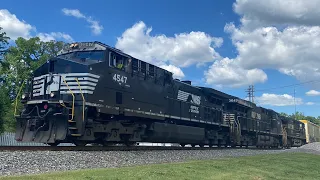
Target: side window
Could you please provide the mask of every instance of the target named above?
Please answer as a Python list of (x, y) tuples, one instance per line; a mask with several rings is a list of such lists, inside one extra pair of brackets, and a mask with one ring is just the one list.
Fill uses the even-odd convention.
[(128, 58), (113, 52), (110, 52), (109, 55), (109, 66), (112, 67), (113, 67), (120, 70), (128, 72), (130, 71), (131, 72), (132, 63), (132, 59), (130, 58)]
[(146, 72), (146, 62), (140, 61), (140, 71), (141, 71), (143, 76), (145, 76)]
[(149, 77), (150, 75), (153, 79), (154, 75), (154, 65), (148, 64), (148, 71)]
[(132, 69), (133, 73), (137, 74), (138, 72), (138, 60), (134, 58), (132, 60)]
[(116, 55), (113, 57), (114, 61), (114, 67), (115, 67), (120, 70), (124, 70), (123, 67), (124, 69), (125, 61), (123, 57), (119, 55)]

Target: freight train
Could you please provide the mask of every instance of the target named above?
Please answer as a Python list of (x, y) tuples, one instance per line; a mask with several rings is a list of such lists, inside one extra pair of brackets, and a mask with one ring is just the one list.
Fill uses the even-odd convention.
[(253, 103), (211, 88), (192, 85), (191, 81), (181, 81), (174, 78), (172, 73), (159, 67), (136, 58), (108, 45), (95, 41), (93, 42), (81, 42), (69, 44), (55, 57), (51, 58), (45, 63), (34, 71), (32, 77), (26, 81), (24, 91), (19, 95), (23, 108), (16, 116), (16, 140), (23, 142), (38, 142), (55, 146), (61, 143), (73, 143), (78, 146), (94, 143), (106, 146), (114, 144), (122, 144), (131, 146), (138, 142), (167, 143), (178, 143), (183, 147), (187, 145), (196, 146), (242, 146), (246, 147), (253, 146), (268, 148), (272, 147), (277, 148), (300, 146), (306, 143), (304, 123), (283, 116), (271, 109), (260, 107)]

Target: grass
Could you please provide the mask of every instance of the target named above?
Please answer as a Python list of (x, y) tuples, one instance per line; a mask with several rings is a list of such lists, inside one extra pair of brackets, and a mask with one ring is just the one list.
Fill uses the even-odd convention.
[(188, 179), (201, 180), (214, 179), (235, 180), (239, 179), (250, 180), (263, 180), (267, 179), (292, 180), (297, 179), (302, 180), (320, 179), (320, 156), (311, 154), (299, 153), (279, 153), (281, 154), (262, 155), (247, 157), (227, 158), (216, 160), (194, 161), (179, 163), (158, 164), (150, 165), (127, 167), (118, 168), (98, 169), (82, 170), (43, 174), (39, 175), (34, 175), (10, 177), (0, 177), (1, 180), (9, 179), (40, 180), (60, 179), (77, 180), (84, 179), (88, 180), (95, 179), (123, 179), (127, 180), (132, 179), (150, 179), (154, 180), (159, 179)]

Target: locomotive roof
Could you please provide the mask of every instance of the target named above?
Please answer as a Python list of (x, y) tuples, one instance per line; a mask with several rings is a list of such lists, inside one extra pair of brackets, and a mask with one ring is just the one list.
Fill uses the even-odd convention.
[[(240, 98), (235, 96), (230, 95), (212, 88), (204, 87), (198, 87), (200, 88), (205, 92), (215, 94), (223, 98), (228, 100), (228, 102), (238, 103), (239, 104), (247, 107), (254, 108), (256, 105), (255, 104), (251, 102)], [(232, 101), (229, 101), (230, 100)]]
[[(102, 50), (110, 50), (115, 52), (122, 56), (129, 58), (140, 60), (140, 61), (148, 63), (149, 62), (147, 62), (140, 59), (134, 57), (126, 53), (125, 53), (121, 50), (98, 41), (93, 41), (89, 42), (81, 42), (67, 43), (63, 48), (58, 54), (59, 55), (69, 53), (75, 51), (83, 51)], [(161, 69), (167, 73), (171, 74), (171, 77), (173, 73), (167, 70), (153, 64), (151, 65), (153, 65), (158, 68)]]
[(234, 98), (236, 97), (225, 93), (212, 88), (204, 87), (198, 87), (201, 88), (204, 92), (211, 93), (212, 93), (222, 97), (222, 98), (231, 99), (229, 98)]

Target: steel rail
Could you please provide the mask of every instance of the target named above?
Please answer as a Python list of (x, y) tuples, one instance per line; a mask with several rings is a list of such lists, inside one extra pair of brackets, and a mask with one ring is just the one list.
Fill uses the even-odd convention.
[(262, 150), (282, 150), (282, 148), (268, 148), (246, 147), (195, 147), (163, 146), (111, 146), (0, 146), (0, 151), (139, 151), (170, 150), (217, 150), (238, 149), (243, 149)]

